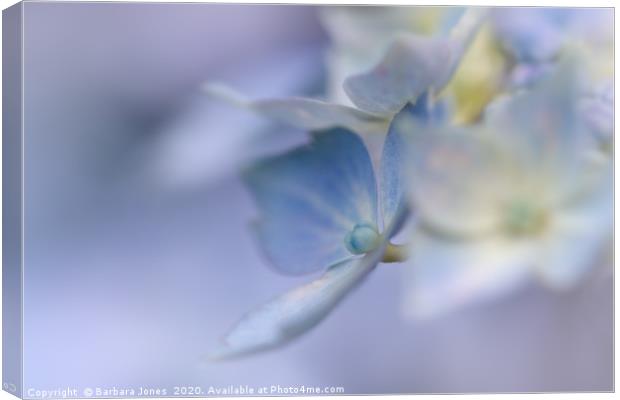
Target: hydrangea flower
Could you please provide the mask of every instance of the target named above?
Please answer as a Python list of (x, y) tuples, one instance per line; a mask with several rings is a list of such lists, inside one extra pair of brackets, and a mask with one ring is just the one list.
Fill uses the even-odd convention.
[[(454, 120), (459, 123), (468, 123), (476, 120), (485, 106), (499, 93), (530, 85), (550, 70), (566, 47), (578, 46), (590, 53), (584, 59), (592, 70), (592, 75), (608, 79), (613, 71), (613, 13), (611, 9), (542, 7), (526, 8), (499, 7), (490, 9), (489, 15), (458, 66), (457, 75), (441, 96), (454, 103)], [(322, 11), (322, 21), (329, 33), (332, 43), (328, 53), (328, 69), (329, 91), (332, 97), (349, 104), (341, 83), (349, 76), (370, 68), (375, 62), (402, 33), (407, 32), (416, 34), (445, 33), (464, 10), (458, 7), (329, 7)]]
[(580, 114), (582, 114), (587, 126), (592, 133), (593, 145), (595, 153), (603, 154), (607, 158), (612, 155), (613, 149), (614, 121), (614, 95), (613, 82), (608, 82), (582, 94), (578, 105)]
[(613, 11), (608, 8), (497, 8), (490, 12), (494, 32), (498, 40), (513, 60), (507, 83), (512, 90), (527, 87), (537, 82), (553, 71), (561, 60), (574, 53), (579, 53), (579, 63), (581, 68), (580, 87), (577, 95), (580, 99), (577, 110), (581, 113), (592, 135), (590, 143), (584, 146), (594, 149), (592, 156), (609, 156), (611, 140), (613, 136)]
[(399, 261), (404, 257), (403, 248), (389, 242), (406, 217), (400, 152), (403, 148), (397, 131), (387, 134), (378, 185), (369, 154), (359, 136), (342, 129), (314, 134), (311, 144), (277, 157), (266, 159), (247, 171), (244, 178), (259, 207), (260, 219), (254, 224), (254, 230), (267, 257), (278, 272), (291, 275), (300, 275), (326, 270), (321, 277), (301, 287), (291, 290), (243, 317), (225, 338), (222, 345), (213, 355), (214, 359), (230, 358), (282, 345), (307, 331), (317, 324), (355, 287), (381, 262)]
[(347, 105), (353, 105), (343, 88), (343, 83), (348, 77), (366, 72), (372, 69), (383, 56), (399, 35), (408, 33), (423, 36), (446, 36), (466, 9), (459, 7), (421, 7), (393, 6), (389, 7), (367, 6), (328, 6), (320, 9), (319, 18), (328, 34), (330, 42), (326, 56), (327, 80), (327, 97), (334, 102)]
[(445, 37), (424, 37), (407, 33), (399, 35), (389, 47), (380, 61), (367, 72), (350, 76), (344, 82), (344, 89), (351, 101), (356, 107), (315, 99), (301, 98), (250, 100), (228, 87), (215, 83), (209, 83), (205, 85), (206, 92), (237, 105), (305, 130), (322, 130), (337, 127), (345, 128), (362, 135), (380, 133), (385, 134), (394, 115), (408, 103), (414, 103), (423, 94), (428, 92), (437, 93), (447, 84), (459, 64), (465, 50), (476, 34), (486, 15), (486, 9), (474, 8), (466, 11)]
[[(427, 316), (509, 292), (535, 276), (550, 287), (563, 290), (577, 285), (610, 239), (613, 208), (612, 164), (608, 149), (613, 133), (613, 95), (607, 90), (591, 90), (593, 78), (575, 74), (575, 60), (559, 62), (558, 49), (548, 28), (540, 28), (541, 49), (513, 51), (522, 61), (512, 65), (499, 51), (488, 27), (469, 55), (469, 63), (483, 58), (494, 65), (472, 80), (472, 69), (465, 68), (452, 79), (483, 20), (485, 9), (472, 9), (465, 12), (447, 37), (424, 37), (408, 34), (396, 35), (379, 62), (367, 72), (347, 77), (343, 87), (353, 106), (301, 98), (252, 101), (224, 86), (210, 85), (207, 90), (238, 105), (315, 133), (310, 145), (258, 163), (244, 177), (259, 207), (261, 217), (253, 227), (264, 253), (278, 272), (295, 276), (325, 270), (321, 277), (281, 296), (241, 318), (213, 356), (217, 359), (235, 357), (283, 345), (314, 327), (381, 262), (406, 262), (407, 268), (406, 313), (417, 316)], [(445, 104), (437, 103), (437, 93), (445, 88), (460, 90), (485, 92), (478, 98), (467, 95), (460, 100), (475, 104), (465, 117), (445, 116)], [(363, 136), (387, 131), (377, 180)], [(509, 85), (500, 80), (525, 65), (542, 69), (525, 85)], [(407, 247), (397, 246), (390, 241), (410, 215), (416, 228)], [(520, 27), (518, 23), (501, 35), (519, 44)], [(483, 85), (486, 77), (493, 81), (491, 88)]]
[(406, 115), (396, 117), (393, 125), (410, 143), (410, 152), (411, 206), (415, 211), (417, 227), (412, 243), (408, 272), (406, 311), (413, 316), (428, 316), (473, 302), (498, 296), (518, 287), (533, 275), (552, 288), (565, 289), (572, 287), (584, 276), (611, 237), (613, 220), (612, 163), (592, 163), (584, 145), (590, 135), (582, 114), (577, 112), (579, 101), (576, 75), (565, 65), (552, 79), (541, 82), (534, 89), (505, 98), (490, 107), (483, 123), (466, 127), (456, 127), (444, 124), (420, 124)]
[[(347, 77), (370, 70), (394, 42), (406, 33), (414, 34), (420, 36), (427, 35), (444, 36), (467, 9), (463, 7), (416, 7), (327, 7), (322, 10), (321, 19), (329, 34), (331, 42), (327, 55), (328, 90), (331, 97), (346, 104), (351, 103), (342, 84)], [(471, 43), (458, 64), (454, 78), (451, 82), (440, 94), (443, 101), (449, 103), (454, 110), (452, 118), (459, 123), (468, 123), (477, 119), (483, 109), (503, 88), (509, 61), (502, 51), (487, 19), (480, 21), (479, 32), (470, 39)], [(484, 9), (470, 9), (469, 13), (486, 13)]]
[(613, 71), (613, 13), (612, 9), (544, 7), (496, 8), (491, 11), (491, 18), (494, 32), (498, 40), (514, 61), (509, 80), (511, 85), (518, 87), (530, 85), (550, 70), (562, 52), (568, 47), (578, 46), (590, 53), (582, 59), (591, 68), (594, 75), (610, 75)]

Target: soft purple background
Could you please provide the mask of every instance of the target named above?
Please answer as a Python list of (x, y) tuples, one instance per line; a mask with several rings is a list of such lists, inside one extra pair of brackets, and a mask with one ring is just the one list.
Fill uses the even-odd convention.
[[(245, 156), (247, 141), (238, 135), (248, 123), (266, 124), (241, 112), (205, 102), (196, 92), (205, 79), (226, 80), (253, 94), (298, 94), (312, 87), (300, 78), (321, 75), (321, 50), (328, 42), (316, 19), (316, 7), (177, 4), (107, 4), (25, 3), (25, 221), (24, 356), (25, 388), (50, 389), (66, 386), (169, 387), (176, 385), (294, 385), (343, 386), (347, 393), (378, 393), (612, 390), (612, 282), (607, 264), (596, 270), (584, 285), (569, 293), (553, 294), (532, 286), (495, 303), (475, 307), (427, 321), (413, 322), (402, 319), (400, 299), (402, 272), (398, 265), (383, 265), (318, 328), (287, 348), (242, 360), (214, 365), (200, 360), (242, 313), (306, 279), (281, 277), (268, 268), (246, 226), (257, 212), (233, 171)], [(302, 133), (276, 127), (279, 140), (254, 138), (268, 149), (306, 139)]]

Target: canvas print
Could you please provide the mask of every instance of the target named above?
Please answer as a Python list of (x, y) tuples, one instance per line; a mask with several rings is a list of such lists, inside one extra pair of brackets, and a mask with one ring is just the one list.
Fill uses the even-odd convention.
[(448, 393), (613, 392), (613, 276), (614, 8), (550, 7), (362, 6), (25, 1), (3, 11), (4, 127), (3, 389), (25, 399), (78, 398), (275, 396)]

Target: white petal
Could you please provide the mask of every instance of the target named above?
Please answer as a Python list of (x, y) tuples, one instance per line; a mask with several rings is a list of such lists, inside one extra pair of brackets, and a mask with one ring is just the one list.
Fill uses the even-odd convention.
[(317, 280), (288, 292), (248, 314), (238, 322), (226, 336), (221, 346), (210, 357), (217, 360), (231, 358), (249, 354), (282, 345), (303, 334), (318, 324), (333, 310), (346, 294), (356, 287), (377, 264), (382, 256), (384, 250), (384, 246), (363, 257), (346, 261), (332, 267), (322, 276)]
[(219, 84), (211, 83), (204, 86), (204, 90), (209, 94), (227, 101), (239, 107), (248, 109), (272, 119), (304, 130), (316, 131), (339, 127), (346, 128), (361, 135), (372, 134), (385, 134), (388, 128), (389, 120), (384, 117), (365, 112), (348, 106), (330, 103), (315, 99), (295, 97), (280, 99), (251, 100), (230, 88)]
[(382, 115), (394, 115), (408, 102), (414, 102), (424, 92), (430, 89), (438, 92), (447, 84), (458, 64), (466, 48), (474, 36), (483, 20), (485, 13), (484, 9), (474, 8), (464, 13), (448, 38), (430, 38), (408, 34), (404, 34), (397, 38), (387, 51), (383, 59), (369, 72), (349, 77), (344, 84), (345, 90), (355, 105), (367, 112)]
[(609, 179), (602, 182), (606, 187), (600, 188), (599, 192), (592, 195), (589, 200), (581, 203), (573, 209), (555, 213), (551, 230), (545, 238), (543, 252), (538, 260), (537, 267), (538, 275), (544, 283), (552, 288), (562, 290), (571, 288), (578, 283), (604, 254), (606, 247), (612, 242), (613, 232), (613, 182)]
[(512, 183), (505, 167), (492, 146), (484, 132), (469, 127), (427, 126), (421, 125), (412, 119), (401, 119), (397, 121), (404, 125), (399, 129), (413, 131), (410, 142), (410, 159), (409, 178), (411, 201), (421, 222), (429, 228), (453, 235), (477, 235), (491, 231), (499, 225), (499, 214), (496, 209), (499, 200)]
[(496, 237), (462, 242), (443, 240), (421, 232), (415, 239), (411, 251), (411, 259), (405, 266), (406, 270), (404, 311), (406, 315), (416, 318), (428, 317), (455, 310), (461, 307), (498, 297), (519, 287), (529, 275), (536, 249), (531, 242), (519, 242), (504, 240)]
[(578, 72), (578, 61), (573, 58), (568, 58), (558, 66), (550, 76), (537, 84), (532, 90), (523, 91), (511, 96), (499, 99), (489, 106), (485, 114), (486, 123), (492, 133), (497, 136), (497, 142), (506, 156), (512, 158), (523, 174), (527, 174), (545, 179), (552, 188), (562, 195), (576, 186), (574, 177), (583, 173), (583, 162), (584, 142), (589, 134), (578, 110), (580, 76)]
[(363, 110), (373, 113), (385, 115), (392, 115), (396, 113), (409, 101), (414, 101), (424, 92), (432, 87), (437, 87), (439, 83), (445, 81), (447, 74), (447, 66), (450, 61), (452, 50), (449, 42), (444, 39), (432, 39), (408, 34), (400, 37), (391, 45), (382, 61), (369, 72), (350, 77), (345, 80), (344, 87), (347, 94), (356, 106)]
[(342, 104), (353, 105), (344, 90), (343, 83), (347, 77), (368, 71), (380, 60), (399, 33), (406, 32), (417, 34), (443, 33), (454, 25), (454, 21), (462, 14), (463, 9), (459, 7), (398, 7), (358, 6), (354, 7), (328, 6), (320, 9), (319, 14), (320, 21), (328, 33), (331, 44), (327, 52), (327, 65), (328, 93), (329, 99)]

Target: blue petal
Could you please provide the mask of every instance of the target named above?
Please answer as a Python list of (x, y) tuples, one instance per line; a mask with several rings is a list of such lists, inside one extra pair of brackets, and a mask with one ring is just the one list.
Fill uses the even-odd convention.
[(564, 43), (566, 34), (563, 30), (558, 20), (564, 11), (557, 8), (500, 8), (493, 11), (494, 30), (504, 48), (512, 54), (518, 62), (536, 63), (550, 61), (557, 55)]
[(406, 204), (405, 200), (407, 176), (404, 175), (408, 168), (406, 164), (408, 157), (406, 153), (408, 148), (408, 136), (412, 134), (410, 130), (413, 126), (406, 122), (413, 117), (423, 122), (430, 118), (431, 112), (426, 96), (422, 96), (415, 105), (409, 104), (394, 117), (384, 144), (381, 162), (381, 179), (380, 184), (382, 209), (384, 226), (388, 227), (399, 213), (404, 211)]
[[(443, 122), (444, 118), (444, 103), (432, 103), (430, 97), (426, 92), (418, 100), (415, 104), (407, 104), (393, 119), (384, 144), (381, 162), (381, 178), (380, 185), (383, 222), (386, 229), (396, 222), (397, 225), (402, 224), (405, 220), (408, 212), (406, 198), (409, 183), (411, 179), (411, 156), (409, 152), (413, 136), (419, 128), (430, 124)], [(392, 228), (393, 233), (397, 233), (400, 226), (396, 226)]]
[(404, 156), (403, 152), (405, 147), (403, 142), (404, 138), (400, 135), (398, 130), (390, 128), (384, 145), (381, 163), (381, 172), (382, 178), (380, 183), (381, 197), (384, 224), (388, 227), (398, 211), (404, 207), (404, 186), (405, 180), (403, 168)]
[(612, 143), (614, 126), (614, 91), (612, 81), (607, 83), (584, 95), (579, 103), (580, 112), (584, 119), (586, 125), (592, 133), (594, 138), (601, 147), (612, 147)]
[(407, 104), (398, 114), (406, 114), (416, 119), (418, 122), (427, 124), (432, 123), (436, 124), (446, 122), (446, 117), (448, 116), (447, 103), (443, 100), (435, 100), (428, 92), (424, 92), (417, 100), (416, 102)]
[(212, 355), (212, 359), (220, 360), (250, 354), (282, 345), (303, 334), (318, 324), (334, 309), (344, 296), (357, 286), (378, 263), (383, 253), (385, 244), (373, 252), (361, 258), (346, 261), (332, 267), (320, 278), (310, 283), (288, 292), (248, 314), (238, 322), (226, 336), (223, 343)]
[(345, 238), (358, 223), (377, 224), (377, 203), (376, 182), (369, 155), (360, 138), (355, 134), (342, 130), (334, 130), (315, 135), (311, 144), (283, 155), (265, 160), (247, 172), (246, 181), (256, 199), (261, 214), (256, 229), (261, 245), (277, 270), (285, 274), (298, 275), (322, 269), (351, 256), (345, 245)]
[(516, 90), (524, 88), (529, 88), (541, 80), (548, 76), (548, 75), (553, 69), (553, 63), (535, 63), (531, 64), (527, 63), (522, 63), (514, 66), (508, 79), (508, 85), (512, 90)]

